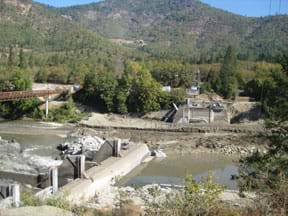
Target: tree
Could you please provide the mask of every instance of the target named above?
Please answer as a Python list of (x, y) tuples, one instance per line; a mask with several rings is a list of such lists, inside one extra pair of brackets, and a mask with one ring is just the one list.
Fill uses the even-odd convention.
[(31, 51), (31, 53), (28, 60), (28, 64), (30, 68), (33, 68), (35, 62), (34, 61), (33, 54)]
[(4, 0), (0, 0), (0, 11), (1, 13), (4, 9), (5, 4), (4, 6)]
[(112, 73), (101, 73), (89, 72), (85, 77), (83, 87), (83, 96), (84, 103), (106, 109), (104, 110), (110, 112), (114, 111), (114, 101), (117, 84), (117, 80), (116, 79), (113, 75)]
[[(2, 102), (0, 105), (0, 111), (2, 115), (6, 118), (12, 119), (16, 119), (27, 113), (33, 109), (37, 103), (37, 100), (33, 99), (26, 99), (24, 100), (13, 101), (7, 102)], [(0, 87), (1, 91), (12, 91), (31, 90), (32, 88), (32, 81), (26, 77), (25, 76), (25, 72), (22, 70), (17, 69), (16, 74), (12, 79), (3, 81), (0, 82)]]
[(132, 86), (132, 74), (130, 74), (128, 70), (125, 70), (123, 75), (122, 76), (119, 80), (118, 83), (116, 99), (116, 111), (121, 114), (125, 114), (128, 112), (127, 103), (127, 99), (130, 93)]
[(46, 83), (48, 79), (48, 73), (46, 68), (45, 67), (41, 67), (40, 69), (36, 74), (34, 78), (35, 81), (38, 82), (42, 83)]
[(21, 47), (19, 55), (19, 65), (18, 66), (22, 69), (24, 69), (26, 66), (24, 54), (23, 49), (23, 47)]
[(99, 80), (97, 88), (96, 87), (97, 91), (96, 95), (97, 93), (102, 101), (103, 100), (105, 106), (108, 112), (110, 112), (114, 111), (114, 99), (117, 85), (117, 81), (113, 75), (114, 74), (108, 73), (104, 73), (106, 74), (102, 74), (99, 76)]
[(240, 186), (245, 189), (247, 187), (254, 189), (275, 189), (282, 180), (288, 178), (288, 136), (288, 79), (287, 75), (283, 73), (281, 74), (278, 73), (273, 75), (273, 77), (275, 84), (271, 86), (267, 86), (267, 92), (264, 100), (265, 106), (265, 111), (267, 115), (266, 124), (266, 132), (264, 136), (268, 141), (268, 153), (261, 153), (257, 152), (251, 156), (243, 160), (240, 171)]
[(14, 66), (14, 56), (13, 47), (14, 46), (10, 45), (9, 50), (8, 62), (8, 66), (10, 67)]
[(129, 111), (144, 113), (152, 111), (159, 110), (160, 108), (161, 85), (153, 79), (149, 70), (142, 64), (136, 63), (137, 62), (132, 62), (127, 66), (128, 70), (132, 70), (132, 74), (134, 74), (132, 88), (131, 87), (131, 92), (128, 99), (128, 105)]
[(224, 58), (224, 63), (223, 61), (222, 67), (220, 71), (219, 78), (220, 88), (220, 92), (218, 92), (226, 98), (230, 98), (234, 96), (235, 96), (237, 88), (237, 82), (236, 78), (237, 68), (237, 56), (235, 51), (233, 47), (229, 46), (226, 52), (226, 54)]
[(115, 111), (122, 114), (129, 112), (138, 112), (143, 113), (160, 109), (161, 93), (161, 85), (153, 79), (148, 69), (142, 64), (135, 62), (130, 62), (125, 65), (124, 73), (121, 78), (117, 80), (112, 72), (102, 71), (104, 72), (90, 72), (85, 76), (82, 94), (84, 102), (96, 106), (96, 105), (104, 107), (106, 111), (110, 112)]

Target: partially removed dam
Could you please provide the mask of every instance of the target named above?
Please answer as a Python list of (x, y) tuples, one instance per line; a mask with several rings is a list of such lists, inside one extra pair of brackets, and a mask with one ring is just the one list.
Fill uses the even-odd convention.
[[(11, 141), (1, 140), (1, 146), (6, 149), (7, 143), (13, 147), (7, 149), (10, 151), (6, 157), (8, 161), (0, 161), (2, 175), (0, 175), (1, 181), (1, 191), (0, 208), (6, 206), (12, 202), (18, 207), (20, 200), (20, 191), (24, 191), (28, 188), (33, 189), (35, 196), (42, 197), (53, 196), (66, 198), (73, 203), (77, 203), (88, 200), (94, 197), (98, 191), (113, 184), (118, 179), (126, 175), (139, 165), (140, 165), (145, 157), (150, 155), (150, 151), (146, 145), (133, 143), (126, 140), (122, 140), (117, 139), (111, 140), (102, 139), (93, 135), (93, 133), (87, 134), (78, 132), (76, 141), (72, 142), (71, 139), (67, 139), (71, 144), (69, 151), (62, 151), (60, 155), (56, 158), (51, 158), (32, 155), (28, 155), (26, 150), (21, 150), (21, 146), (15, 141)], [(21, 185), (16, 187), (17, 191), (14, 191), (14, 185)]]
[(115, 183), (118, 179), (126, 175), (139, 165), (141, 164), (144, 158), (150, 155), (150, 152), (146, 144), (139, 144), (133, 146), (128, 150), (119, 158), (111, 157), (102, 162), (100, 166), (93, 167), (86, 171), (86, 178), (82, 179), (77, 179), (61, 188), (57, 196), (64, 197), (71, 202), (76, 203), (87, 201), (95, 196), (95, 195), (106, 187), (108, 187)]

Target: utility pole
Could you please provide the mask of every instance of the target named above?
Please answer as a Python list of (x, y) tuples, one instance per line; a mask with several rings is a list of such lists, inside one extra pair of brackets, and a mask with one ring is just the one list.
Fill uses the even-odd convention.
[(49, 111), (49, 85), (47, 82), (47, 88), (48, 94), (46, 98), (45, 105), (45, 115), (46, 121), (48, 119)]
[(48, 119), (49, 109), (49, 94), (46, 98), (45, 105), (45, 113), (46, 121)]

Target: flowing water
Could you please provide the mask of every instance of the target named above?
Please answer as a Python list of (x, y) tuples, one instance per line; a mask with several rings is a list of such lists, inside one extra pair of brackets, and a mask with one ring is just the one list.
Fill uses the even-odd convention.
[(0, 133), (0, 137), (1, 135), (2, 139), (11, 140), (13, 139), (21, 145), (23, 151), (29, 152), (31, 154), (35, 154), (41, 156), (54, 156), (59, 155), (59, 153), (56, 148), (58, 144), (59, 144), (65, 140), (61, 137), (56, 135), (33, 135), (21, 134), (23, 135), (17, 134), (1, 134), (1, 131)]
[[(47, 157), (54, 159), (59, 155), (59, 151), (56, 149), (57, 145), (63, 142), (65, 138), (65, 134), (68, 130), (67, 128), (59, 127), (39, 122), (22, 120), (17, 120), (19, 121), (3, 122), (0, 123), (0, 135), (2, 139), (9, 140), (13, 140), (20, 144), (22, 153), (29, 156), (35, 155)], [(35, 186), (38, 180), (38, 176), (33, 174), (21, 173), (12, 173), (8, 170), (0, 170), (0, 179), (9, 179), (23, 183), (29, 184)], [(15, 164), (11, 163), (11, 169), (15, 168)]]
[[(226, 156), (220, 154), (206, 153), (195, 153), (191, 154), (183, 155), (178, 154), (170, 155), (164, 159), (156, 159), (148, 163), (146, 163), (138, 167), (119, 182), (119, 185), (124, 186), (138, 186), (155, 183), (161, 184), (184, 185), (185, 175), (192, 174), (195, 179), (199, 180), (210, 174), (214, 175), (214, 181), (230, 189), (237, 189), (237, 182), (231, 180), (231, 175), (234, 175), (238, 173), (237, 163), (235, 163), (238, 158)], [(61, 137), (58, 133), (51, 133), (52, 129), (36, 122), (16, 121), (18, 122), (0, 123), (0, 136), (4, 139), (12, 140), (13, 139), (20, 143), (23, 150), (24, 151), (41, 156), (49, 156), (54, 157), (60, 153), (55, 149), (58, 144), (63, 142), (65, 138)], [(46, 130), (48, 134), (43, 133), (39, 134), (36, 132), (31, 133), (31, 128), (34, 132), (34, 128), (38, 130)], [(66, 130), (69, 131), (69, 128), (59, 128), (55, 132), (62, 130), (61, 133)], [(27, 128), (29, 133), (23, 132), (27, 130)]]
[(231, 157), (218, 154), (210, 153), (194, 153), (187, 155), (170, 155), (166, 158), (161, 160), (157, 159), (154, 160), (149, 163), (141, 165), (127, 176), (122, 179), (119, 183), (119, 185), (124, 186), (142, 186), (148, 184), (163, 184), (180, 185), (184, 185), (185, 177), (186, 176), (191, 174), (195, 180), (201, 180), (209, 175), (213, 175), (213, 180), (218, 183), (222, 186), (228, 189), (237, 189), (237, 182), (231, 180), (231, 175), (235, 175), (238, 174), (237, 159), (236, 157)]

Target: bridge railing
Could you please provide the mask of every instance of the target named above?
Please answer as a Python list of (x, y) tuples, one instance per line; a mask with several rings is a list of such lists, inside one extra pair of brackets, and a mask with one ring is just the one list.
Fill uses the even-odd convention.
[(22, 99), (26, 99), (40, 97), (48, 96), (50, 95), (64, 93), (69, 91), (66, 89), (55, 89), (53, 90), (36, 90), (18, 91), (4, 92), (0, 92), (0, 102), (6, 101), (10, 101)]

